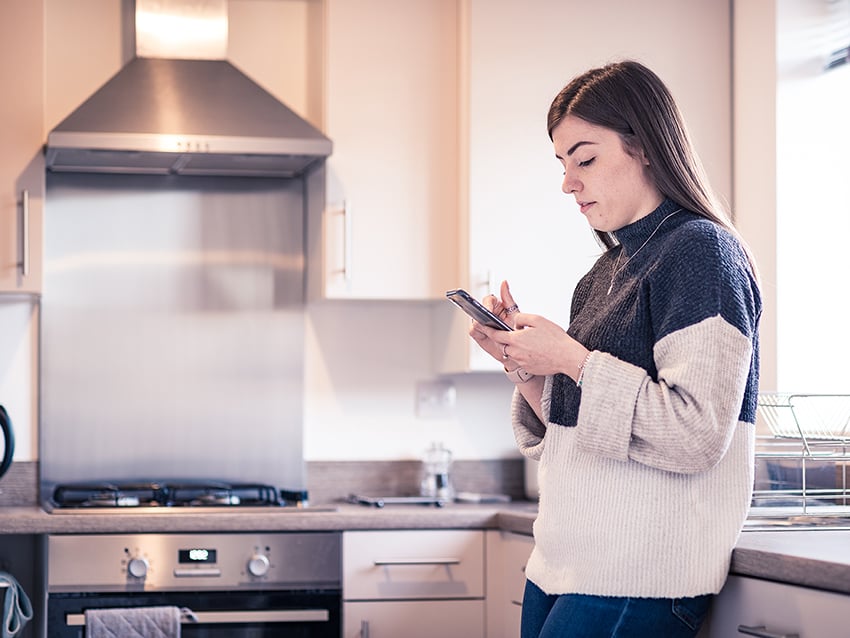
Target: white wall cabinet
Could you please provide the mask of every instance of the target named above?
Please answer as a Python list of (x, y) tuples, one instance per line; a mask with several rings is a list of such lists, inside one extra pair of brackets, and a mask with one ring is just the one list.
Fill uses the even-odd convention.
[(803, 587), (767, 581), (749, 577), (730, 575), (723, 589), (715, 600), (710, 620), (710, 638), (731, 638), (737, 636), (761, 636), (765, 638), (776, 638), (780, 636), (798, 636), (802, 638), (838, 638), (847, 636), (847, 620), (850, 616), (850, 596)]
[(484, 532), (469, 530), (403, 530), (399, 531), (382, 531), (344, 532), (343, 540), (343, 637), (348, 638), (394, 638), (400, 636), (415, 638), (430, 638), (434, 636), (462, 636), (466, 638), (483, 637), (485, 629)]
[(323, 232), (322, 274), (319, 295), (327, 298), (403, 300), (435, 299), (455, 284), (457, 268), (457, 144), (458, 12), (456, 0), (327, 0), (325, 20), (325, 128), (335, 147), (327, 164), (328, 180)]
[(0, 3), (0, 80), (4, 97), (0, 102), (0, 225), (0, 293), (38, 293), (41, 289), (42, 212), (45, 186), (43, 153), (44, 67), (43, 3), (26, 0), (11, 0)]
[(520, 635), (521, 610), (525, 583), (525, 567), (535, 542), (531, 536), (510, 532), (493, 530), (487, 532), (487, 638), (515, 638)]
[[(563, 3), (516, 0), (467, 0), (462, 20), (461, 59), (468, 60), (461, 78), (462, 164), (461, 205), (460, 236), (468, 238), (468, 245), (462, 247), (461, 282), (476, 298), (498, 290), (500, 281), (507, 278), (521, 309), (548, 317), (567, 328), (573, 287), (601, 252), (572, 198), (561, 193), (562, 169), (554, 154), (546, 129), (547, 111), (554, 96), (573, 76), (593, 66), (627, 57), (639, 59), (659, 74), (676, 97), (713, 184), (728, 200), (731, 193), (731, 25), (729, 4), (703, 0), (685, 3), (669, 0), (617, 4), (615, 21), (608, 2)], [(439, 308), (435, 314), (435, 334), (453, 334), (435, 366), (443, 372), (499, 369), (499, 363), (483, 353), (467, 337), (469, 321), (458, 312)]]

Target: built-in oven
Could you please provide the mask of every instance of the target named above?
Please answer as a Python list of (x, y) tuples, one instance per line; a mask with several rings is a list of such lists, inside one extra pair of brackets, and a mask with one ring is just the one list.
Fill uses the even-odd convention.
[(87, 611), (110, 609), (130, 623), (138, 621), (148, 607), (176, 607), (181, 613), (181, 635), (190, 638), (261, 638), (274, 637), (301, 638), (341, 638), (341, 540), (338, 532), (281, 532), (277, 533), (52, 535), (48, 539), (47, 637), (51, 638), (85, 638)]

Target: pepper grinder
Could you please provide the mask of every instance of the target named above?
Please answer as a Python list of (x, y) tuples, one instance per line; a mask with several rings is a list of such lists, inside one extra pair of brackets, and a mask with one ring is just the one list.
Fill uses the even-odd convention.
[(421, 495), (431, 498), (435, 498), (441, 503), (453, 502), (455, 495), (450, 476), (450, 468), (452, 461), (452, 453), (440, 442), (433, 442), (425, 453), (423, 461), (424, 469), (424, 474), (421, 485)]

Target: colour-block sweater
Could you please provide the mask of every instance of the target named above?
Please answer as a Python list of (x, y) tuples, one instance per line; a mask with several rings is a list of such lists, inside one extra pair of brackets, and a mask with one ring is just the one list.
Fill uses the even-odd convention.
[(737, 239), (724, 228), (685, 210), (668, 200), (649, 215), (615, 232), (619, 245), (605, 252), (578, 284), (574, 293), (568, 333), (592, 351), (584, 368), (581, 387), (564, 374), (546, 377), (542, 407), (547, 423), (541, 423), (519, 392), (514, 393), (512, 416), (515, 438), (524, 455), (539, 460), (540, 511), (534, 525), (535, 545), (525, 575), (545, 592), (644, 597), (684, 597), (718, 592), (725, 581), (732, 552), (748, 511), (753, 483), (754, 428), (758, 387), (758, 323), (761, 312), (760, 294), (745, 253)]

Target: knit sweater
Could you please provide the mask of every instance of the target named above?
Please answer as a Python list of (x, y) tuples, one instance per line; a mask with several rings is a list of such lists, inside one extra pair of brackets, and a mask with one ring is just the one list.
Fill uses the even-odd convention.
[(562, 373), (545, 378), (542, 407), (546, 423), (541, 422), (519, 392), (513, 396), (512, 417), (516, 441), (524, 455), (539, 460), (540, 511), (534, 525), (535, 545), (525, 575), (545, 592), (640, 597), (684, 597), (719, 592), (726, 578), (731, 555), (749, 508), (753, 484), (754, 430), (758, 382), (758, 323), (761, 312), (760, 294), (745, 253), (737, 239), (725, 229), (686, 210), (668, 200), (649, 215), (615, 232), (619, 245), (603, 254), (575, 288), (568, 333), (592, 351), (585, 365), (581, 387)]

